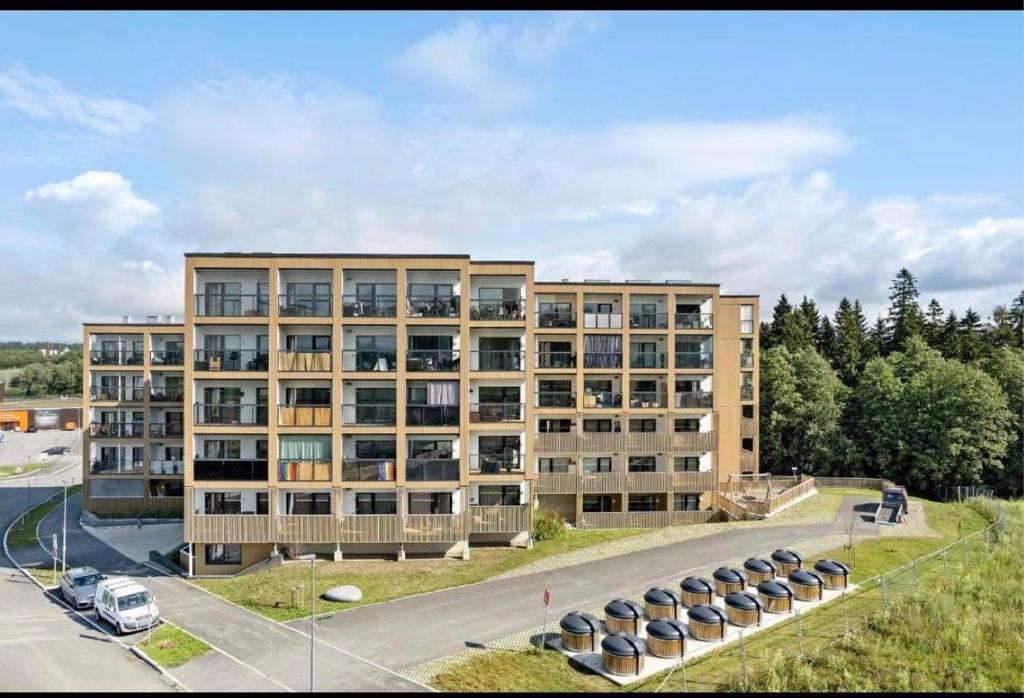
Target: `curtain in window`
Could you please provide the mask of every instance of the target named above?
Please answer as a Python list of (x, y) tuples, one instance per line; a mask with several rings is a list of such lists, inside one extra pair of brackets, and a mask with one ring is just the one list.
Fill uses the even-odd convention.
[(309, 436), (295, 437), (285, 436), (280, 438), (280, 460), (330, 460), (332, 454), (330, 436)]
[(586, 357), (587, 368), (615, 368), (619, 366), (621, 360), (622, 344), (622, 337), (618, 335), (584, 335), (584, 350)]
[(427, 383), (427, 405), (454, 405), (459, 404), (458, 391), (458, 381), (431, 381)]

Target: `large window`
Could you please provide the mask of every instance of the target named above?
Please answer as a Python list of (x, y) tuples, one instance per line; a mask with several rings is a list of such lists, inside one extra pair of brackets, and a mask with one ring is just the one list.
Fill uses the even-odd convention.
[(355, 446), (356, 459), (394, 459), (396, 456), (396, 445), (394, 441), (356, 441)]
[(521, 503), (521, 493), (519, 485), (481, 485), (479, 488), (479, 504), (482, 506), (519, 506)]
[(397, 512), (397, 506), (396, 493), (390, 492), (361, 492), (355, 494), (356, 512), (357, 515), (395, 515)]
[(588, 495), (584, 494), (582, 501), (582, 509), (583, 513), (602, 513), (618, 511), (614, 506), (614, 501), (612, 495)]
[(652, 512), (658, 510), (658, 506), (657, 495), (651, 494), (630, 494), (628, 501), (628, 510), (631, 512)]
[(568, 473), (572, 464), (572, 459), (567, 457), (542, 457), (538, 459), (538, 473)]
[(674, 496), (674, 509), (677, 511), (698, 511), (700, 508), (700, 494), (690, 494), (676, 493)]
[(675, 456), (674, 461), (674, 468), (675, 472), (699, 472), (700, 468), (700, 460), (698, 456)]
[(680, 418), (676, 417), (674, 421), (675, 432), (700, 432), (700, 418)]
[(205, 544), (205, 563), (208, 565), (238, 565), (242, 564), (242, 558), (241, 545), (237, 544)]
[(573, 431), (573, 419), (560, 419), (542, 418), (538, 420), (538, 428), (540, 433), (567, 433)]
[(241, 513), (241, 492), (205, 492), (205, 513), (209, 515), (233, 515)]
[(594, 457), (583, 457), (582, 463), (584, 472), (589, 473), (608, 473), (612, 472), (612, 457), (596, 456)]
[(409, 514), (437, 514), (448, 515), (453, 513), (452, 502), (452, 494), (447, 492), (436, 493), (426, 492), (409, 492)]
[(656, 456), (629, 456), (628, 465), (629, 472), (656, 472), (657, 468), (656, 460)]
[(286, 492), (286, 515), (327, 515), (331, 514), (330, 503), (330, 492)]
[(618, 421), (610, 419), (584, 419), (583, 424), (583, 431), (588, 433), (593, 432), (619, 432), (621, 429)]
[(331, 348), (331, 339), (330, 335), (290, 335), (286, 337), (286, 350), (296, 352), (306, 352), (329, 351)]
[(657, 419), (645, 418), (643, 419), (630, 419), (629, 426), (630, 432), (637, 432), (648, 433), (657, 432)]
[(753, 305), (740, 305), (740, 332), (745, 333), (753, 333)]

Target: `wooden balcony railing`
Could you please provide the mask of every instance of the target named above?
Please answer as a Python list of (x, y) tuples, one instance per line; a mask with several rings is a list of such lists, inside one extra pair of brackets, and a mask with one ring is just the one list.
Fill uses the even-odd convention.
[(741, 418), (740, 427), (740, 436), (744, 438), (752, 438), (756, 436), (756, 426), (753, 419), (745, 418)]
[(330, 405), (279, 405), (279, 426), (287, 426), (324, 427), (331, 426), (332, 420), (332, 409)]
[(712, 471), (705, 472), (672, 472), (672, 486), (675, 491), (686, 492), (707, 492), (715, 490), (715, 477)]
[(328, 482), (332, 480), (332, 464), (330, 460), (299, 459), (280, 459), (278, 463), (278, 479), (283, 482)]
[(705, 523), (709, 521), (714, 515), (714, 511), (709, 509), (700, 511), (677, 511), (671, 512), (671, 521), (672, 525), (683, 525)]
[(672, 512), (664, 511), (659, 511), (637, 512), (627, 512), (624, 514), (623, 527), (630, 528), (654, 528), (668, 526), (671, 522)]
[(534, 449), (537, 454), (588, 453), (638, 453), (679, 452), (702, 453), (714, 450), (714, 432), (684, 432), (668, 433), (650, 432), (618, 433), (598, 432), (536, 433), (534, 441)]
[(331, 543), (337, 539), (336, 517), (329, 515), (280, 515), (276, 517), (276, 541), (282, 543)]
[(279, 371), (286, 372), (330, 372), (332, 368), (332, 354), (328, 351), (311, 352), (278, 350)]
[(622, 512), (594, 512), (590, 513), (581, 513), (579, 520), (579, 528), (584, 529), (617, 528), (621, 528), (622, 524), (623, 516)]
[(740, 452), (739, 461), (741, 471), (757, 471), (757, 463), (753, 452), (741, 450)]
[(670, 489), (672, 473), (666, 472), (629, 472), (627, 475), (627, 487), (630, 492), (644, 492), (649, 493), (658, 492), (662, 492)]
[(338, 522), (338, 541), (344, 543), (385, 543), (400, 542), (402, 533), (400, 517), (396, 515), (353, 515), (343, 516)]
[(461, 540), (465, 539), (465, 518), (461, 515), (427, 515), (418, 514), (405, 516), (404, 540), (409, 543), (430, 542), (448, 542)]
[(260, 543), (272, 541), (270, 519), (269, 515), (207, 515), (193, 514), (186, 509), (184, 540), (199, 543)]
[(537, 494), (573, 494), (577, 492), (578, 488), (578, 474), (574, 471), (564, 473), (538, 473), (536, 481)]
[(617, 493), (625, 490), (625, 473), (613, 472), (611, 473), (583, 473), (579, 480), (579, 484), (580, 492), (587, 493)]
[(517, 533), (531, 530), (530, 507), (525, 505), (518, 506), (469, 506), (468, 532), (473, 533)]

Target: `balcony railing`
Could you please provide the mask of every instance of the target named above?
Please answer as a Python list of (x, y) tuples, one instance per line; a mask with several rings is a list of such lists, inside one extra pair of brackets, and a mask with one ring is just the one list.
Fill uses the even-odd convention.
[(622, 394), (618, 392), (600, 391), (590, 391), (583, 394), (583, 408), (621, 408), (622, 404)]
[(521, 321), (525, 319), (525, 299), (474, 299), (470, 298), (470, 320), (496, 321)]
[(209, 371), (268, 371), (269, 357), (265, 352), (254, 349), (232, 349), (214, 350), (196, 349), (194, 353), (194, 370)]
[(406, 426), (460, 426), (460, 407), (457, 403), (453, 405), (407, 405), (406, 412)]
[(358, 514), (343, 517), (337, 521), (337, 527), (340, 543), (390, 543), (402, 541), (402, 522), (399, 516), (392, 514)]
[(754, 420), (750, 418), (741, 418), (740, 423), (740, 434), (741, 438), (751, 438), (756, 436), (756, 425)]
[(342, 459), (342, 480), (352, 482), (393, 482), (396, 477), (396, 459)]
[(448, 296), (417, 296), (407, 296), (407, 317), (432, 317), (455, 318), (460, 316), (460, 297), (456, 295)]
[(576, 408), (576, 395), (574, 392), (548, 391), (537, 391), (536, 396), (537, 400), (536, 407)]
[(95, 438), (141, 438), (145, 435), (144, 424), (141, 422), (122, 422), (104, 423), (94, 422), (90, 424), (90, 437)]
[(143, 460), (116, 460), (94, 459), (90, 461), (90, 473), (95, 475), (100, 474), (124, 474), (137, 473), (142, 471), (144, 466)]
[(740, 364), (741, 368), (753, 368), (754, 362), (754, 358), (753, 353), (745, 352), (740, 354)]
[(483, 533), (487, 532), (500, 533), (516, 533), (531, 530), (531, 514), (530, 507), (525, 505), (511, 505), (507, 506), (468, 506), (468, 532), (473, 533)]
[(265, 317), (269, 315), (269, 296), (258, 294), (196, 294), (194, 298), (195, 302), (195, 315), (206, 317)]
[(663, 408), (667, 406), (667, 401), (663, 392), (657, 391), (635, 391), (631, 390), (629, 394), (629, 406), (632, 408)]
[(279, 315), (283, 317), (332, 317), (332, 297), (328, 295), (296, 294), (284, 294), (279, 296)]
[(279, 459), (278, 464), (278, 480), (284, 482), (329, 482), (332, 478), (331, 460), (313, 459)]
[(476, 474), (497, 474), (517, 472), (523, 472), (524, 461), (520, 452), (516, 450), (510, 450), (502, 453), (482, 453), (470, 455), (470, 472)]
[(546, 312), (536, 312), (536, 326), (539, 328), (575, 328), (577, 325), (577, 320), (576, 313), (570, 312), (544, 311)]
[(408, 459), (406, 463), (406, 480), (419, 482), (430, 481), (459, 481), (459, 459), (455, 458), (447, 459)]
[(90, 388), (90, 400), (97, 401), (143, 402), (144, 398), (144, 389), (127, 386), (114, 386), (108, 387), (94, 386)]
[(741, 400), (754, 400), (754, 394), (753, 385), (740, 385), (740, 396)]
[(584, 328), (591, 329), (622, 329), (622, 313), (584, 313)]
[(193, 474), (195, 480), (226, 481), (266, 481), (268, 477), (268, 459), (217, 459), (195, 458), (193, 462)]
[(170, 351), (164, 350), (154, 350), (150, 352), (150, 363), (154, 366), (184, 366), (184, 351), (179, 349)]
[(332, 408), (330, 404), (312, 404), (308, 405), (284, 404), (278, 404), (279, 426), (318, 427), (327, 427), (332, 425)]
[(701, 453), (714, 450), (714, 432), (707, 432), (585, 432), (578, 434), (573, 432), (559, 433), (538, 433), (534, 435), (534, 448), (536, 453), (541, 454), (573, 453), (577, 452), (598, 454), (619, 453), (647, 454), (661, 452), (674, 452)]
[(113, 366), (111, 365), (142, 366), (144, 363), (144, 355), (141, 351), (127, 350), (91, 350), (89, 353), (91, 364)]
[(368, 296), (347, 295), (343, 297), (343, 317), (379, 317), (388, 318), (397, 316), (397, 296)]
[(674, 490), (684, 492), (704, 492), (714, 490), (714, 472), (710, 471), (678, 471), (672, 473), (672, 483)]
[(676, 329), (710, 329), (713, 327), (712, 320), (713, 316), (709, 313), (676, 313), (675, 318), (675, 325)]
[(647, 493), (662, 492), (671, 488), (671, 473), (667, 472), (651, 471), (627, 471), (627, 489), (632, 492), (637, 493)]
[(675, 359), (676, 368), (687, 369), (709, 369), (713, 367), (713, 356), (711, 353), (699, 352), (676, 352)]
[(622, 369), (622, 352), (584, 352), (584, 368), (605, 369)]
[(406, 543), (452, 541), (464, 539), (464, 517), (459, 514), (410, 514), (405, 517), (403, 537)]
[(184, 465), (182, 460), (154, 460), (150, 462), (150, 475), (184, 475)]
[(155, 438), (168, 437), (182, 437), (184, 434), (184, 424), (179, 422), (172, 422), (168, 423), (150, 423), (150, 436)]
[(476, 371), (525, 371), (525, 352), (521, 350), (479, 350), (471, 352), (471, 370)]
[(690, 392), (675, 392), (675, 407), (682, 408), (700, 408), (711, 407), (713, 404), (713, 394), (709, 391), (694, 391)]
[(184, 393), (183, 388), (179, 387), (155, 386), (150, 389), (150, 398), (151, 402), (168, 402), (170, 403), (183, 401)]
[(195, 421), (197, 425), (227, 425), (250, 426), (266, 426), (268, 422), (268, 405), (250, 404), (240, 404), (220, 405), (195, 403)]
[(329, 350), (301, 351), (278, 350), (278, 370), (284, 372), (330, 372), (332, 368), (332, 354)]
[(412, 372), (458, 372), (460, 367), (460, 350), (406, 350), (406, 370)]
[(525, 418), (525, 403), (498, 402), (486, 402), (482, 403), (470, 403), (470, 422), (522, 422)]
[(195, 514), (186, 509), (184, 539), (199, 543), (262, 543), (269, 542), (274, 538), (271, 534), (271, 517), (267, 515), (247, 514), (218, 515), (212, 514)]
[(380, 372), (394, 372), (397, 367), (397, 354), (395, 350), (343, 350), (343, 371)]
[(382, 403), (376, 404), (361, 403), (357, 404), (342, 404), (342, 423), (349, 425), (384, 426), (394, 425), (396, 421), (396, 412), (397, 408), (394, 403)]
[(576, 367), (576, 352), (546, 351), (538, 351), (536, 354), (536, 368), (554, 368), (559, 369)]
[(635, 353), (631, 351), (629, 364), (630, 368), (643, 369), (666, 369), (667, 365), (666, 352), (637, 352)]
[(636, 329), (668, 329), (668, 313), (630, 311), (630, 327)]

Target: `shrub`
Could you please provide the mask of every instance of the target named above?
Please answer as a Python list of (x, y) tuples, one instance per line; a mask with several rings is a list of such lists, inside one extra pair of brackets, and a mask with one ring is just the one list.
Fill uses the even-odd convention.
[(565, 534), (565, 519), (553, 511), (541, 508), (534, 513), (533, 520), (533, 531), (534, 539), (539, 541), (555, 539)]

